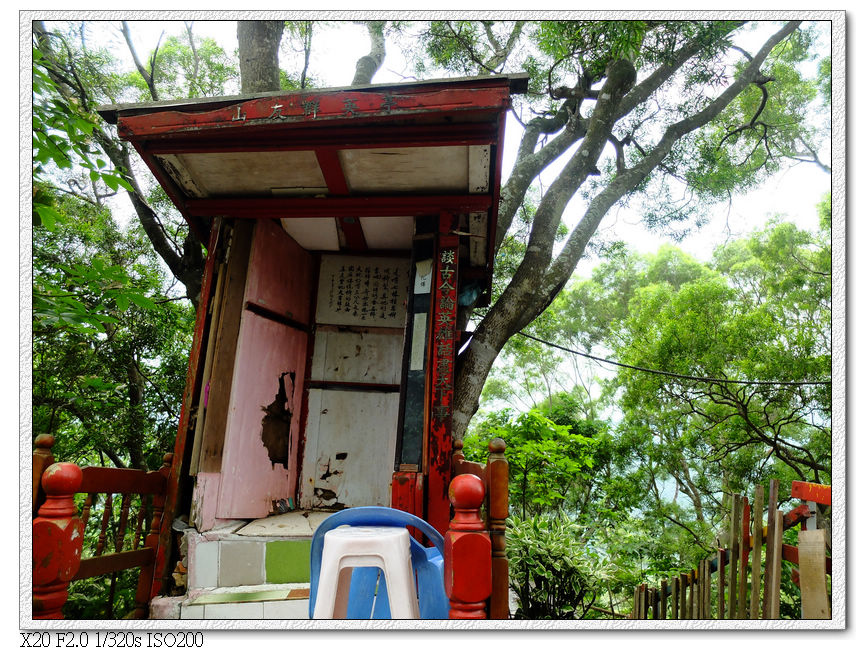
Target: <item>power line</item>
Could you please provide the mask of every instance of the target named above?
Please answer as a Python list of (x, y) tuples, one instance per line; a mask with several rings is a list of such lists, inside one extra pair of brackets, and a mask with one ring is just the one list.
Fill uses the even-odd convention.
[(686, 375), (671, 372), (632, 365), (614, 361), (569, 348), (538, 338), (519, 330), (520, 335), (546, 345), (600, 362), (644, 372), (682, 379), (712, 383), (723, 383), (747, 385), (777, 385), (792, 386), (815, 385), (830, 385), (832, 381), (816, 381), (798, 382), (776, 381), (760, 381), (738, 380), (722, 378), (715, 378)]

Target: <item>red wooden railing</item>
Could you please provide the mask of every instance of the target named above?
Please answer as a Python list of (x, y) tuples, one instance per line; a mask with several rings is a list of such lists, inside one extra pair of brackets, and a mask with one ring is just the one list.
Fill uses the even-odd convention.
[[(54, 440), (52, 436), (37, 436), (33, 465), (34, 521), (33, 526), (33, 619), (62, 618), (62, 607), (67, 602), (69, 582), (137, 568), (139, 572), (133, 617), (146, 618), (150, 599), (155, 596), (154, 565), (157, 554), (168, 477), (173, 455), (165, 455), (161, 469), (157, 471), (95, 467), (80, 468), (72, 463), (53, 463), (52, 447)], [(104, 495), (97, 539), (92, 556), (84, 557), (84, 531), (100, 495)], [(80, 515), (74, 501), (75, 494), (87, 494)], [(112, 525), (115, 494), (121, 497), (116, 525)], [(133, 514), (133, 501), (137, 502), (138, 510)]]
[[(508, 465), (504, 455), (506, 445), (502, 439), (496, 438), (489, 442), (488, 463), (484, 465), (464, 460), (462, 441), (455, 441), (452, 468), (454, 476), (449, 488), (449, 497), (455, 513), (445, 538), (445, 588), (451, 603), (450, 618), (461, 619), (509, 619), (508, 590), (508, 563), (505, 551), (505, 520), (508, 515)], [(485, 519), (481, 515), (481, 507), (485, 512)]]

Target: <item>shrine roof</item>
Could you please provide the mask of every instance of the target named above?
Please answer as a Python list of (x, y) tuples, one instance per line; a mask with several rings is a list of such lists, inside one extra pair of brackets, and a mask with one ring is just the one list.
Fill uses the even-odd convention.
[(204, 240), (213, 217), (280, 218), (285, 230), (308, 250), (361, 252), (410, 249), (417, 217), (447, 213), (459, 215), (469, 266), (485, 268), (485, 275), (491, 274), (506, 112), (510, 106), (510, 95), (526, 92), (528, 75), (516, 74), (268, 93), (188, 100), (105, 106), (98, 110), (106, 121), (117, 125), (119, 136), (131, 142), (192, 228)]

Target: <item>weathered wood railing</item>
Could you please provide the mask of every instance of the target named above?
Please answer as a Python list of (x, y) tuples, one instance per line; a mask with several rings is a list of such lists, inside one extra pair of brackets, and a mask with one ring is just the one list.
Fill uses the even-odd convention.
[(504, 455), (506, 445), (502, 439), (496, 438), (489, 442), (488, 463), (484, 465), (464, 460), (462, 441), (455, 441), (452, 470), (454, 476), (449, 489), (449, 497), (454, 510), (454, 516), (445, 539), (445, 588), (451, 603), (450, 618), (467, 619), (509, 619), (508, 588), (508, 563), (505, 551), (505, 521), (508, 515), (508, 465)]
[[(52, 436), (38, 436), (34, 453), (33, 590), (33, 618), (62, 618), (62, 607), (67, 602), (69, 582), (112, 574), (108, 615), (110, 619), (114, 595), (114, 573), (129, 569), (140, 569), (132, 617), (146, 618), (150, 599), (155, 596), (154, 569), (168, 476), (173, 454), (166, 454), (161, 470), (156, 471), (95, 467), (80, 468), (72, 463), (53, 463), (51, 448), (54, 441)], [(86, 525), (101, 505), (101, 515), (92, 519), (99, 522), (99, 531), (91, 548), (84, 549)], [(76, 494), (87, 494), (80, 515), (74, 499)], [(119, 498), (118, 518), (114, 518), (115, 496)], [(92, 556), (81, 556), (92, 551)], [(99, 495), (104, 495), (100, 505)]]
[[(759, 485), (755, 490), (753, 510), (746, 496), (734, 495), (729, 524), (729, 548), (722, 548), (719, 540), (717, 554), (701, 561), (697, 567), (670, 580), (662, 580), (659, 589), (643, 584), (635, 588), (631, 619), (780, 619), (780, 580), (782, 559), (799, 566), (793, 570), (793, 580), (801, 589), (802, 619), (827, 619), (831, 617), (825, 576), (831, 575), (831, 558), (826, 555), (827, 543), (826, 530), (816, 528), (816, 504), (831, 505), (831, 487), (796, 481), (792, 483), (791, 496), (806, 501), (786, 514), (778, 509), (778, 480), (772, 480), (770, 484), (767, 525), (763, 525), (764, 489)], [(797, 547), (783, 543), (783, 531), (801, 524)], [(766, 549), (764, 572), (762, 553), (764, 544)], [(713, 588), (713, 573), (717, 583)]]

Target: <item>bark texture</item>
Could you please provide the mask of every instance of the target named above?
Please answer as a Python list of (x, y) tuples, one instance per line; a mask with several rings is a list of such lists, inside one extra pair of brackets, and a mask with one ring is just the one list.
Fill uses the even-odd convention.
[(253, 93), (280, 90), (279, 77), (279, 64), (278, 60), (279, 48), (284, 28), (284, 21), (239, 21), (237, 30), (242, 93)]

